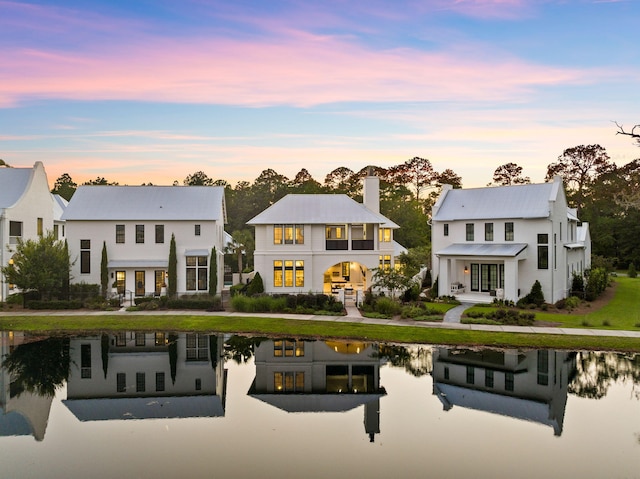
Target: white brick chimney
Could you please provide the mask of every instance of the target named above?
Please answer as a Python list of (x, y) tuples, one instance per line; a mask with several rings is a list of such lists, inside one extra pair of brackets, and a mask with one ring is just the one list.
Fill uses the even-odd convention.
[(372, 167), (370, 168), (364, 180), (363, 189), (363, 204), (370, 210), (376, 213), (380, 213), (380, 195), (379, 178), (375, 174)]

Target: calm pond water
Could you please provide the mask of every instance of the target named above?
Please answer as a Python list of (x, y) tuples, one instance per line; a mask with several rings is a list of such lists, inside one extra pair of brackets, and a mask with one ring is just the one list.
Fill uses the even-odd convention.
[(1, 332), (0, 411), (0, 478), (132, 478), (325, 477), (548, 478), (640, 478), (640, 355), (597, 352), (473, 349), (417, 345), (389, 345), (359, 342), (285, 340), (209, 334), (122, 333), (70, 338), (50, 338)]

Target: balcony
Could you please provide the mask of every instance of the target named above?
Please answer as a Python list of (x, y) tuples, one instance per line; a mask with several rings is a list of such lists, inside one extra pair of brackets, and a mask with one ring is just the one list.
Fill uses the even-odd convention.
[(339, 250), (348, 250), (348, 240), (331, 240), (327, 239), (326, 242), (326, 250), (332, 250), (330, 251)]
[(368, 251), (374, 250), (374, 241), (372, 240), (352, 240), (352, 250), (357, 250), (361, 251), (366, 250), (370, 250)]

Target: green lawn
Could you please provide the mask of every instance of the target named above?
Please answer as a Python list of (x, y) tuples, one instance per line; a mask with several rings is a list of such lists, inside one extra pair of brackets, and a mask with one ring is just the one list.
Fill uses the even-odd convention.
[[(557, 323), (562, 327), (573, 328), (585, 328), (635, 331), (640, 330), (640, 278), (620, 277), (614, 279), (617, 284), (615, 294), (612, 300), (601, 308), (584, 314), (572, 313), (565, 311), (561, 313), (554, 313), (535, 311), (537, 321)], [(469, 310), (486, 311), (486, 307), (475, 306)]]

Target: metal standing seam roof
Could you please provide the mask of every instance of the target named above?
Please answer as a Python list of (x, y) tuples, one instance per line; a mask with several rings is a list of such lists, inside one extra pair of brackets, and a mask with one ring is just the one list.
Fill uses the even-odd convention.
[(443, 249), (436, 252), (436, 256), (495, 256), (514, 257), (521, 253), (527, 247), (526, 243), (491, 244), (485, 243), (460, 244), (456, 243), (448, 246)]
[(25, 192), (33, 173), (34, 169), (32, 168), (18, 168), (0, 167), (0, 208), (9, 208), (16, 204)]
[(76, 191), (62, 216), (62, 220), (199, 220), (209, 220), (224, 221), (224, 188), (215, 186), (92, 186), (80, 186)]
[(509, 186), (463, 189), (454, 189), (448, 190), (440, 207), (434, 215), (433, 220), (438, 221), (445, 221), (481, 219), (528, 218), (545, 218), (549, 216), (549, 201), (555, 199), (554, 192), (556, 188), (556, 183), (545, 183), (539, 184), (513, 185)]
[(379, 224), (391, 228), (399, 228), (399, 226), (381, 214), (371, 211), (362, 204), (343, 194), (288, 194), (246, 223), (252, 225), (289, 223), (310, 224), (335, 224), (348, 223), (352, 224), (367, 223)]

